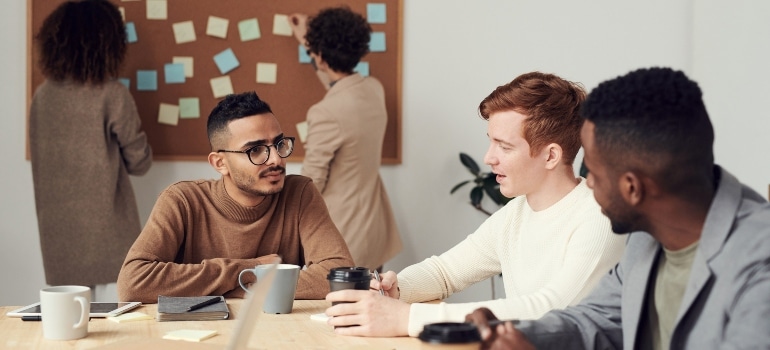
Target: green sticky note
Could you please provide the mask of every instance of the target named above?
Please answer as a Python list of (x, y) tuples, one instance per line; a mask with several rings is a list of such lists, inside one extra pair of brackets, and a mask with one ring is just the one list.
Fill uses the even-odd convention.
[(195, 97), (188, 97), (186, 98), (179, 98), (179, 108), (180, 118), (200, 118), (199, 98)]
[(258, 21), (255, 17), (251, 19), (243, 20), (238, 23), (238, 27), (240, 35), (241, 41), (247, 41), (259, 39), (261, 37), (261, 33), (259, 28)]

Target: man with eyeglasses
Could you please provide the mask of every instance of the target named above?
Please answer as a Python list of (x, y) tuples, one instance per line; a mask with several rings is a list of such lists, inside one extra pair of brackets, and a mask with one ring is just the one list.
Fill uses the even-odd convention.
[[(308, 177), (285, 174), (285, 164), (294, 147), (294, 138), (286, 136), (269, 106), (253, 92), (228, 96), (215, 107), (209, 116), (207, 130), (212, 151), (208, 157), (209, 164), (223, 176), (217, 180), (182, 181), (170, 186), (160, 194), (146, 225), (128, 253), (118, 278), (119, 299), (155, 304), (158, 296), (223, 295), (227, 297), (243, 297), (244, 291), (239, 287), (238, 276), (240, 271), (271, 261), (276, 255), (282, 257), (282, 262), (302, 266), (295, 299), (323, 299), (330, 290), (326, 277), (331, 268), (354, 265), (344, 240), (329, 215), (322, 197)], [(244, 274), (243, 283), (255, 283), (254, 275)]]

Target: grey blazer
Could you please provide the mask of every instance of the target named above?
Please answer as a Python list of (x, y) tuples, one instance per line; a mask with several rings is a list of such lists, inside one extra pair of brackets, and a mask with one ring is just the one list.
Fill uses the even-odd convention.
[[(737, 179), (726, 171), (716, 167), (721, 177), (717, 191), (707, 216), (687, 287), (678, 314), (670, 345), (670, 349), (770, 349), (770, 204), (756, 192), (739, 183)], [(638, 231), (631, 235), (623, 259), (600, 282), (596, 289), (577, 306), (550, 312), (538, 320), (521, 322), (518, 327), (538, 349), (634, 349), (637, 342), (638, 330), (647, 291), (649, 278), (661, 245), (648, 234)]]

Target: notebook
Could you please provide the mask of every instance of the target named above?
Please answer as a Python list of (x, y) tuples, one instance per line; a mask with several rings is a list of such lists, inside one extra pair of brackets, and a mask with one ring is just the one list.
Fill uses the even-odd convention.
[(130, 349), (153, 348), (174, 350), (177, 349), (213, 349), (238, 350), (247, 349), (251, 334), (251, 330), (255, 327), (259, 318), (262, 314), (262, 307), (266, 299), (269, 289), (273, 282), (280, 259), (278, 257), (266, 274), (266, 275), (260, 278), (260, 282), (250, 288), (252, 292), (248, 294), (237, 314), (235, 329), (232, 337), (227, 345), (200, 343), (176, 340), (170, 340), (158, 338), (131, 340), (110, 344), (97, 349)]
[(189, 307), (218, 297), (207, 296), (189, 297), (182, 297), (158, 296), (157, 321), (174, 321), (217, 320), (228, 319), (230, 312), (224, 297), (219, 295), (219, 301), (188, 312)]

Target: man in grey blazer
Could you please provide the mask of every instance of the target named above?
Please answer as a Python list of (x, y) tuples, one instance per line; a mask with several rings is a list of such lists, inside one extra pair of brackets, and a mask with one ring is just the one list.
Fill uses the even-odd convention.
[(602, 280), (593, 293), (576, 306), (551, 312), (537, 320), (488, 328), (488, 320), (495, 318), (488, 310), (478, 309), (467, 319), (478, 324), (487, 347), (505, 349), (641, 349), (770, 349), (770, 204), (758, 194), (742, 184), (730, 173), (714, 164), (712, 150), (714, 135), (698, 86), (681, 72), (665, 68), (639, 69), (601, 84), (590, 93), (581, 112), (585, 120), (581, 133), (585, 154), (584, 161), (589, 170), (588, 184), (616, 232), (632, 232), (623, 259)]

